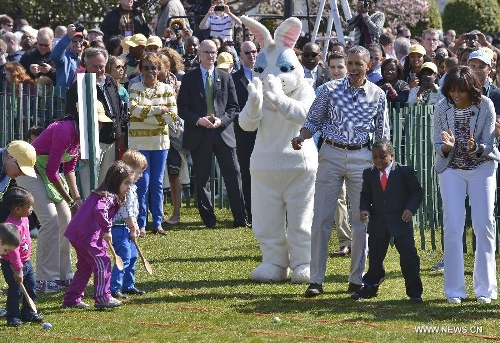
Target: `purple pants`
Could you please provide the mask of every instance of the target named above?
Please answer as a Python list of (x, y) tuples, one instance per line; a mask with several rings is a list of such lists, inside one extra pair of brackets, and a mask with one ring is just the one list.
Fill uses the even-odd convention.
[(92, 273), (94, 273), (94, 293), (93, 298), (96, 304), (107, 302), (111, 297), (110, 287), (111, 271), (111, 263), (109, 255), (107, 253), (107, 243), (103, 240), (99, 240), (92, 246), (83, 246), (79, 245), (74, 242), (70, 242), (74, 248), (77, 256), (76, 269), (73, 279), (68, 289), (65, 294), (63, 302), (64, 305), (71, 306), (81, 302)]

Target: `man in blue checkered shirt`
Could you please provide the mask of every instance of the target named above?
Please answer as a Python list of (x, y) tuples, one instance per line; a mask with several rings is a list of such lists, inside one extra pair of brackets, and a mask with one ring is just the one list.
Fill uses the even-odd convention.
[(301, 149), (303, 141), (312, 137), (315, 132), (320, 131), (324, 139), (319, 155), (319, 164), (316, 179), (311, 244), (311, 282), (305, 294), (310, 297), (322, 294), (323, 290), (322, 284), (325, 278), (328, 243), (331, 235), (338, 196), (345, 179), (351, 207), (352, 238), (351, 255), (351, 262), (348, 291), (355, 292), (361, 288), (367, 249), (365, 227), (359, 216), (359, 205), (363, 170), (372, 166), (372, 156), (369, 147), (370, 136), (374, 131), (376, 139), (389, 138), (389, 123), (385, 93), (377, 86), (366, 79), (366, 73), (370, 66), (370, 55), (366, 47), (354, 46), (349, 50), (346, 65), (348, 74), (345, 78), (328, 82), (318, 94), (310, 109), (304, 125), (300, 131), (300, 135), (292, 140), (293, 149)]

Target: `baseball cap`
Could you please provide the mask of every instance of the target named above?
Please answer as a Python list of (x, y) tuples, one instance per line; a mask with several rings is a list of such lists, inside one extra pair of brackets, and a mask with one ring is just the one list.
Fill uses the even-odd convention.
[(480, 60), (486, 64), (491, 67), (491, 56), (485, 51), (480, 49), (472, 52), (471, 52), (467, 61), (468, 62), (469, 62), (473, 59), (477, 59)]
[(73, 36), (74, 37), (79, 37), (83, 38), (83, 32), (75, 32)]
[(10, 143), (7, 147), (7, 151), (16, 161), (20, 169), (25, 175), (36, 178), (36, 175), (34, 167), (36, 160), (36, 152), (34, 147), (30, 144), (24, 141), (19, 140), (15, 140)]
[(426, 68), (431, 70), (435, 73), (437, 74), (438, 72), (437, 66), (432, 62), (426, 62), (422, 64), (421, 71)]
[(130, 47), (145, 46), (146, 46), (147, 42), (147, 38), (142, 34), (136, 34), (130, 37), (130, 39), (126, 40), (123, 40), (122, 44), (123, 43), (129, 45)]
[(102, 123), (113, 122), (113, 120), (106, 115), (105, 110), (103, 104), (99, 101), (97, 101), (97, 105), (98, 121)]
[(217, 68), (221, 68), (226, 69), (231, 67), (231, 63), (232, 65), (234, 63), (233, 58), (231, 54), (227, 52), (222, 52), (218, 55), (217, 60)]
[(171, 21), (170, 26), (172, 28), (175, 26), (173, 25), (178, 25), (180, 30), (181, 29), (185, 28), (184, 27), (184, 22), (180, 19), (175, 19)]
[(160, 37), (156, 36), (151, 36), (147, 39), (146, 46), (154, 45), (160, 47), (164, 46), (163, 45), (162, 41), (161, 41)]
[(412, 45), (409, 50), (408, 55), (412, 53), (418, 53), (422, 55), (426, 55), (426, 51), (424, 47), (423, 46), (419, 44), (414, 44), (416, 45)]
[(100, 30), (96, 28), (92, 28), (94, 29), (90, 29), (88, 32), (88, 34), (92, 33), (96, 33), (97, 35), (104, 36), (104, 33)]

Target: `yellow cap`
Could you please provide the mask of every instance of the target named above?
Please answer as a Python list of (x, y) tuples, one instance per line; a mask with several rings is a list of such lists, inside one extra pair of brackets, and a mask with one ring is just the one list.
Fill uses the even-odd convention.
[(34, 167), (36, 160), (36, 152), (34, 147), (30, 144), (24, 141), (19, 140), (15, 140), (10, 143), (7, 147), (7, 151), (16, 161), (20, 169), (25, 175), (37, 178), (36, 173)]
[(136, 34), (132, 36), (127, 40), (123, 39), (122, 43), (125, 44), (129, 45), (131, 47), (136, 47), (141, 45), (146, 47), (147, 39), (143, 34)]
[(146, 46), (154, 45), (155, 46), (162, 47), (163, 45), (162, 41), (161, 41), (160, 37), (156, 36), (150, 36), (147, 40)]
[(227, 69), (231, 67), (231, 64), (234, 64), (233, 57), (230, 53), (226, 52), (222, 52), (218, 55), (217, 60), (217, 68), (220, 68)]
[(423, 46), (419, 44), (414, 44), (416, 45), (412, 45), (409, 50), (408, 55), (412, 53), (418, 53), (424, 56), (426, 55), (426, 51), (424, 47)]
[(422, 64), (421, 70), (423, 70), (425, 68), (431, 69), (433, 72), (437, 74), (438, 72), (437, 66), (432, 62), (426, 62)]

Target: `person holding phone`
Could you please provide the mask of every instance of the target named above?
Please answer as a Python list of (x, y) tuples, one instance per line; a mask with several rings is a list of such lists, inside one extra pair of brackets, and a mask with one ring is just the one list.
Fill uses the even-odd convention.
[(439, 100), (438, 93), (439, 87), (436, 82), (438, 71), (437, 66), (431, 62), (427, 62), (422, 65), (420, 72), (418, 74), (419, 86), (410, 89), (410, 92), (408, 98), (408, 104), (429, 104), (427, 105), (435, 104)]
[(212, 0), (212, 4), (210, 8), (198, 27), (202, 30), (205, 29), (210, 29), (210, 36), (218, 37), (222, 37), (226, 41), (232, 41), (232, 29), (237, 26), (241, 26), (241, 21), (231, 12), (226, 0)]
[(355, 12), (352, 18), (347, 21), (347, 31), (355, 31), (354, 45), (358, 45), (366, 47), (373, 43), (378, 43), (385, 21), (385, 14), (375, 9), (378, 0), (358, 0)]

